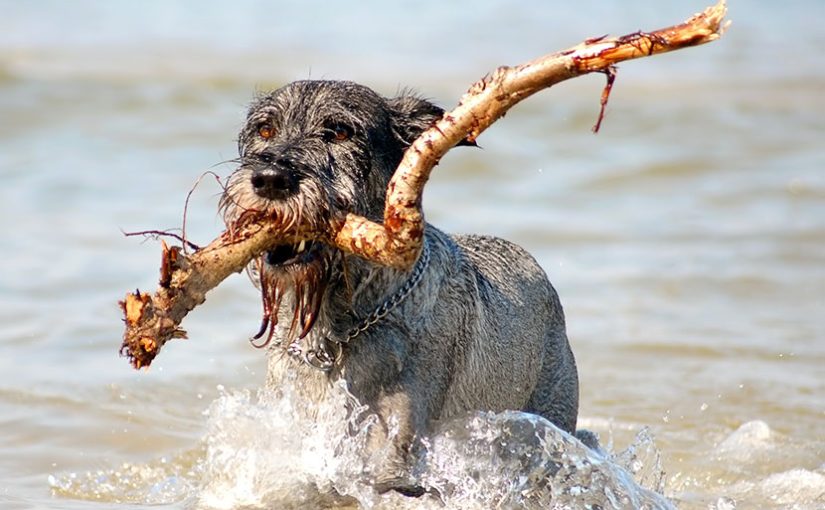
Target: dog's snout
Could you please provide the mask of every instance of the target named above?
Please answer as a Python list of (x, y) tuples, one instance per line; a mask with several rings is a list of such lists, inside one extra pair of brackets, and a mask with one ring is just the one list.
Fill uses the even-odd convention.
[(270, 167), (255, 170), (252, 174), (251, 179), (251, 184), (255, 193), (262, 198), (273, 200), (286, 198), (297, 190), (297, 180), (289, 166), (275, 165)]

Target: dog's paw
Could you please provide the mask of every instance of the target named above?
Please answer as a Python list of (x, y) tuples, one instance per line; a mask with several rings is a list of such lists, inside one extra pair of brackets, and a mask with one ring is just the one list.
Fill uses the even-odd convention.
[(602, 452), (602, 450), (599, 441), (599, 436), (595, 433), (591, 431), (583, 429), (580, 429), (575, 432), (575, 437), (580, 441), (586, 446), (592, 450), (598, 452)]
[(408, 477), (395, 477), (391, 478), (383, 478), (374, 482), (373, 487), (380, 495), (390, 491), (395, 491), (407, 497), (417, 498), (422, 496), (427, 492), (425, 488), (419, 485), (413, 480)]

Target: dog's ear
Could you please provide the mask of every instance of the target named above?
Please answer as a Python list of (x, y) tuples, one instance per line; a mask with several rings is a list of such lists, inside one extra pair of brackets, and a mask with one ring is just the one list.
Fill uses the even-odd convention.
[[(428, 101), (408, 92), (402, 92), (400, 96), (387, 100), (391, 113), (391, 121), (394, 134), (407, 146), (411, 144), (420, 136), (422, 132), (429, 128), (444, 115), (444, 110)], [(456, 145), (476, 146), (475, 142), (463, 140)]]

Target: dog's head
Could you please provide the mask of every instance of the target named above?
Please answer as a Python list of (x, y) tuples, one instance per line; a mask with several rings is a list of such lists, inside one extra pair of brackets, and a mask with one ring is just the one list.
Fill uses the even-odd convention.
[[(259, 97), (252, 103), (239, 138), (240, 165), (230, 178), (220, 202), (225, 222), (230, 226), (247, 211), (270, 212), (309, 231), (323, 231), (330, 222), (351, 212), (380, 222), (383, 215), (386, 187), (405, 150), (420, 134), (443, 115), (443, 109), (408, 93), (387, 100), (368, 88), (351, 82), (329, 81), (298, 81)], [(262, 335), (268, 322), (276, 322), (281, 299), (287, 295), (292, 295), (294, 313), (290, 331), (302, 338), (309, 332), (318, 316), (330, 278), (341, 271), (343, 256), (340, 251), (317, 240), (309, 240), (278, 246), (253, 263), (253, 279), (258, 279), (263, 291), (265, 318)]]

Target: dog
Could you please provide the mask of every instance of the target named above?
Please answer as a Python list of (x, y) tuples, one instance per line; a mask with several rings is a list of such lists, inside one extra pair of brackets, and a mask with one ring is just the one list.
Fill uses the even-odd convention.
[[(543, 416), (568, 433), (575, 433), (578, 409), (578, 374), (566, 334), (564, 313), (556, 292), (538, 263), (523, 248), (499, 238), (477, 235), (450, 235), (427, 223), (422, 253), (413, 269), (405, 272), (371, 263), (314, 239), (275, 247), (250, 264), (250, 274), (263, 293), (264, 319), (256, 340), (268, 348), (267, 386), (277, 389), (288, 383), (308, 401), (319, 402), (328, 397), (333, 383), (344, 379), (350, 392), (380, 418), (369, 447), (386, 451), (386, 458), (376, 470), (374, 485), (379, 492), (393, 489), (414, 497), (424, 492), (411, 477), (416, 440), (426, 436), (438, 421), (479, 410), (521, 410)], [(381, 223), (387, 185), (408, 146), (444, 114), (444, 110), (408, 91), (389, 99), (362, 85), (345, 81), (305, 80), (259, 95), (252, 103), (238, 140), (239, 165), (229, 178), (219, 204), (228, 226), (248, 211), (273, 211), (309, 227), (324, 225), (351, 212)]]

